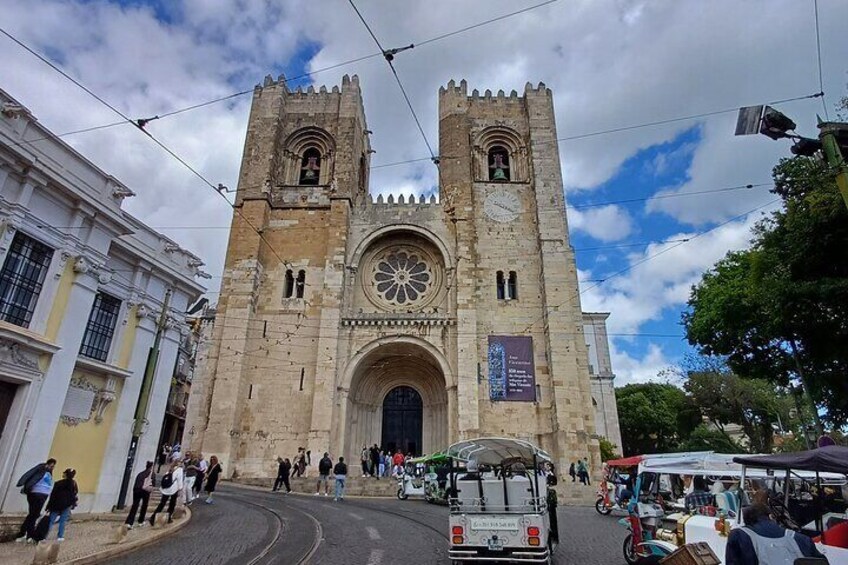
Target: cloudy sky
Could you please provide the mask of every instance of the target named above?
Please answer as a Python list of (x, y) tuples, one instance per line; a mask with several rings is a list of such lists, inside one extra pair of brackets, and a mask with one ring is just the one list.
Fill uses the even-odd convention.
[[(437, 89), (452, 79), (468, 79), (469, 89), (522, 90), (526, 81), (545, 81), (555, 96), (560, 144), (572, 242), (577, 251), (584, 310), (608, 310), (618, 384), (650, 379), (687, 351), (678, 322), (691, 285), (720, 257), (747, 244), (751, 225), (775, 197), (768, 192), (771, 168), (790, 148), (761, 136), (733, 137), (735, 114), (721, 110), (806, 96), (820, 91), (813, 0), (561, 0), (435, 42), (428, 39), (537, 4), (542, 0), (359, 0), (357, 5), (385, 48), (419, 44), (394, 60), (430, 142), (437, 149)], [(195, 0), (15, 0), (3, 3), (0, 26), (134, 119), (150, 117), (250, 89), (266, 75), (315, 73), (292, 83), (335, 86), (345, 73), (360, 75), (377, 166), (429, 156), (384, 60), (376, 56), (320, 72), (314, 72), (375, 53), (373, 42), (347, 1)], [(231, 210), (212, 190), (133, 127), (125, 125), (65, 136), (66, 141), (139, 194), (125, 204), (128, 210), (203, 257), (213, 276), (210, 297), (217, 296)], [(251, 97), (244, 95), (149, 123), (148, 130), (215, 184), (235, 187)], [(30, 109), (45, 126), (58, 134), (117, 121), (115, 115), (5, 36), (0, 36), (0, 86)], [(825, 104), (832, 118), (836, 100), (846, 92), (848, 1), (818, 0)], [(431, 193), (438, 182), (434, 165), (426, 161), (373, 169), (371, 193)], [(778, 108), (794, 118), (802, 134), (815, 135), (815, 115), (825, 112), (820, 98), (781, 103)], [(699, 114), (710, 116), (606, 133), (601, 132)]]

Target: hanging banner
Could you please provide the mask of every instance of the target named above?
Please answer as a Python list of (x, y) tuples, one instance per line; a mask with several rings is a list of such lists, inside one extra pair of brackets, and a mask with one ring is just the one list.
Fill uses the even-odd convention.
[(488, 336), (488, 363), (490, 399), (496, 401), (527, 401), (531, 402), (536, 401), (535, 374), (532, 337), (524, 336)]

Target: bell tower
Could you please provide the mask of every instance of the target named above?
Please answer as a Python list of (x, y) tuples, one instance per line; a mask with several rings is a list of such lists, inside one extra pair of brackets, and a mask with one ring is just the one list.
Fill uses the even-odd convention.
[[(568, 235), (552, 93), (543, 83), (526, 85), (523, 94), (473, 90), (469, 95), (465, 80), (440, 89), (439, 102), (440, 132), (440, 188), (447, 221), (453, 232), (458, 262), (456, 280), (475, 282), (457, 287), (458, 383), (459, 404), (466, 408), (459, 416), (459, 436), (509, 434), (533, 441), (551, 452), (560, 468), (576, 457), (589, 457), (597, 470), (600, 466), (575, 261)], [(527, 390), (517, 399), (489, 380), (489, 342), (493, 335), (532, 340), (532, 361), (535, 367), (535, 391)]]
[[(341, 86), (291, 90), (282, 76), (275, 82), (269, 75), (254, 91), (238, 185), (229, 243), (209, 360), (208, 417), (199, 442), (205, 451), (218, 453), (225, 467), (232, 460), (237, 467), (230, 472), (261, 476), (266, 463), (276, 458), (277, 441), (285, 441), (285, 453), (293, 453), (298, 445), (319, 453), (330, 446), (331, 418), (337, 358), (331, 353), (337, 350), (345, 269), (344, 262), (352, 208), (367, 197), (370, 148), (358, 77), (344, 75)], [(286, 398), (285, 410), (281, 409), (280, 398)]]

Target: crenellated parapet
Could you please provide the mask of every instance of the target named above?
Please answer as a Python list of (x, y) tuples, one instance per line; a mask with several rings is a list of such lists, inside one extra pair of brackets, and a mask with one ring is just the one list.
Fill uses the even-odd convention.
[(381, 194), (375, 198), (371, 193), (363, 201), (365, 207), (376, 206), (388, 207), (391, 206), (433, 206), (441, 204), (436, 194), (431, 194), (429, 198), (419, 194), (417, 198), (413, 195), (406, 197), (401, 194), (396, 198), (391, 194), (385, 197)]

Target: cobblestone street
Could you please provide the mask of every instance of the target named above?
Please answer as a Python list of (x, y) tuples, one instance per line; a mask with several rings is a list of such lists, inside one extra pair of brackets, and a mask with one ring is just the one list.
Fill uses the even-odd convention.
[[(331, 498), (280, 494), (226, 485), (214, 505), (194, 504), (192, 522), (172, 537), (111, 562), (122, 564), (169, 564), (173, 562), (215, 564), (277, 563), (282, 564), (310, 563), (332, 565), (450, 564), (447, 553), (447, 508), (415, 500), (401, 501), (390, 499), (350, 499), (335, 504)], [(603, 517), (588, 507), (561, 507), (559, 514), (562, 543), (556, 553), (554, 562), (559, 564), (576, 563), (583, 565), (620, 565), (624, 563), (621, 552), (625, 532), (614, 517)]]

